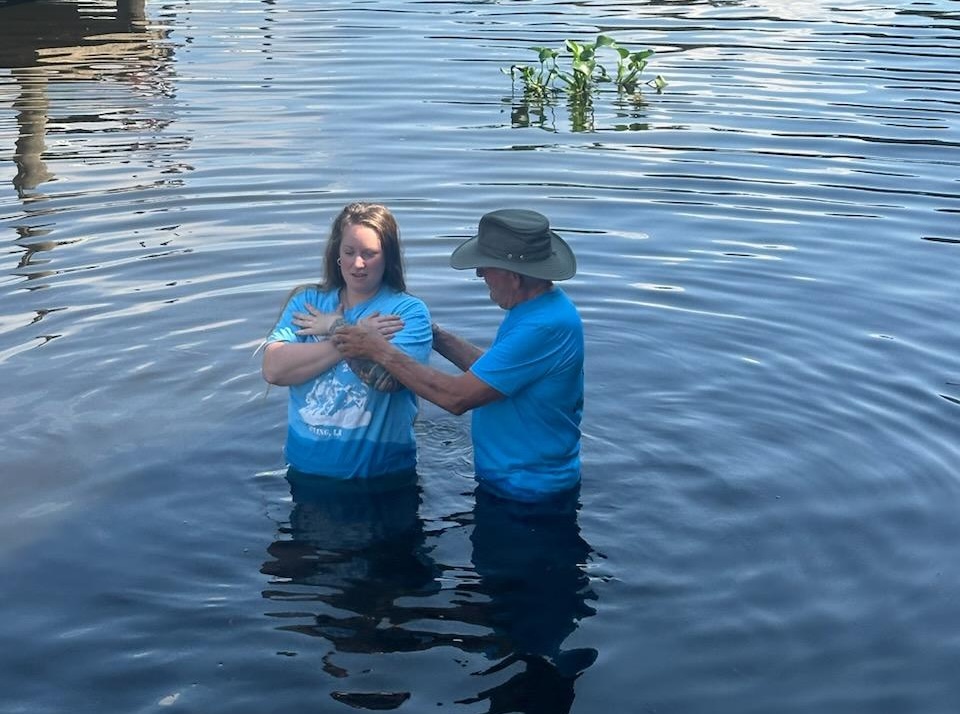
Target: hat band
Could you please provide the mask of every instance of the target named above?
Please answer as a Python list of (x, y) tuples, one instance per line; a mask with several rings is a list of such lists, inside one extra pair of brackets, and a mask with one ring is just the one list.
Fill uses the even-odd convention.
[(541, 261), (549, 258), (552, 253), (549, 241), (542, 247), (524, 246), (523, 252), (516, 252), (504, 249), (492, 250), (488, 246), (480, 245), (481, 252), (489, 257), (515, 262)]

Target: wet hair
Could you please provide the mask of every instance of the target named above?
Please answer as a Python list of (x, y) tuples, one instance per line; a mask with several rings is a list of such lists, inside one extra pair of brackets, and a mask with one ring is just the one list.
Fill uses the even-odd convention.
[(330, 290), (342, 288), (345, 284), (338, 261), (344, 229), (349, 225), (364, 226), (374, 231), (378, 235), (385, 263), (383, 282), (396, 291), (405, 293), (406, 289), (400, 244), (399, 227), (392, 213), (383, 205), (374, 203), (354, 202), (344, 207), (333, 222), (324, 255), (323, 278), (321, 284), (321, 290)]

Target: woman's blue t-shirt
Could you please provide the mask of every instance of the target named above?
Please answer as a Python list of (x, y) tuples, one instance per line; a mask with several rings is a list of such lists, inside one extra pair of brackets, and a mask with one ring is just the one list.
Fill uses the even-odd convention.
[[(305, 384), (289, 386), (288, 429), (285, 452), (289, 465), (298, 471), (337, 478), (370, 477), (414, 469), (416, 465), (416, 446), (413, 424), (418, 409), (417, 398), (411, 391), (381, 392), (363, 383), (348, 366), (344, 359)], [(399, 315), (404, 321), (404, 328), (392, 337), (392, 344), (421, 363), (427, 363), (432, 347), (431, 317), (426, 306), (420, 299), (384, 286), (374, 297), (345, 311), (344, 320), (350, 325), (375, 312)], [(323, 312), (335, 312), (340, 302), (338, 291), (322, 291), (316, 287), (309, 287), (296, 292), (290, 299), (267, 342), (306, 342), (327, 339), (319, 336), (299, 336), (292, 321), (294, 312), (306, 313), (308, 304)]]

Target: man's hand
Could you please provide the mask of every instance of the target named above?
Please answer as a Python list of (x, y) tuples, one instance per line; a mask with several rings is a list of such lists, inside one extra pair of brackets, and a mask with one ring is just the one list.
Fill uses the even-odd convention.
[(386, 392), (394, 392), (403, 388), (403, 384), (389, 373), (376, 359), (376, 354), (383, 354), (383, 349), (389, 349), (388, 342), (393, 336), (392, 323), (373, 315), (355, 326), (343, 325), (336, 328), (331, 338), (336, 348), (346, 360), (349, 367), (363, 382), (375, 389)]
[(387, 345), (387, 338), (372, 324), (363, 321), (357, 325), (345, 325), (336, 329), (332, 336), (333, 344), (343, 356), (349, 359), (362, 358), (376, 361), (376, 355), (382, 351)]

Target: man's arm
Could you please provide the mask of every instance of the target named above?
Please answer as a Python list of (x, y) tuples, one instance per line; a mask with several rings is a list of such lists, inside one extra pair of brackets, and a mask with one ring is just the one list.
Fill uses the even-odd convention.
[[(468, 371), (455, 375), (451, 375), (418, 362), (387, 342), (383, 337), (374, 331), (360, 326), (345, 326), (337, 329), (333, 337), (334, 344), (343, 355), (349, 358), (363, 358), (372, 360), (383, 367), (393, 376), (418, 395), (454, 414), (462, 414), (471, 409), (500, 399), (504, 396)], [(474, 356), (467, 366), (476, 360)], [(470, 344), (455, 338), (464, 344)]]
[(483, 350), (454, 334), (442, 329), (437, 323), (432, 323), (433, 349), (463, 371), (466, 372), (479, 357), (483, 354)]

